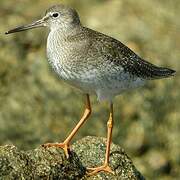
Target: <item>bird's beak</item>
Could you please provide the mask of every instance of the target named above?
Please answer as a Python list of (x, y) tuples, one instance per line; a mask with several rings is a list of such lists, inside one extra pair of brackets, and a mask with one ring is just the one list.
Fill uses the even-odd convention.
[(46, 26), (45, 21), (46, 18), (45, 17), (41, 19), (34, 22), (30, 24), (17, 27), (6, 32), (5, 33), (5, 34), (9, 34), (18, 32), (27, 30), (40, 27)]

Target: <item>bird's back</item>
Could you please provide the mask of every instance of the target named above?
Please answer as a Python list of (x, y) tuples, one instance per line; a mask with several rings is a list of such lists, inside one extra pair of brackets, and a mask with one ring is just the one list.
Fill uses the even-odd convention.
[(89, 51), (92, 52), (94, 51), (95, 54), (103, 59), (101, 63), (107, 62), (108, 64), (112, 64), (112, 66), (122, 69), (123, 68), (125, 72), (127, 72), (133, 76), (136, 76), (143, 79), (159, 79), (168, 77), (174, 75), (175, 71), (171, 69), (162, 67), (159, 67), (146, 61), (133, 52), (133, 51), (126, 46), (124, 44), (117, 40), (104, 34), (92, 30), (84, 27), (84, 31), (88, 34), (89, 38), (91, 41), (91, 46), (89, 47)]

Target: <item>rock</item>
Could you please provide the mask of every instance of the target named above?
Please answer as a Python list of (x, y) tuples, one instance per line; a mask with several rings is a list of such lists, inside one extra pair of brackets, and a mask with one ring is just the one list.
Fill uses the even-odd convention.
[(122, 148), (116, 145), (112, 144), (110, 163), (111, 167), (115, 171), (115, 175), (107, 173), (101, 172), (96, 175), (88, 177), (86, 174), (86, 167), (94, 167), (102, 164), (104, 159), (105, 151), (105, 139), (97, 137), (86, 137), (78, 141), (73, 144), (69, 159), (66, 159), (65, 155), (62, 149), (52, 147), (47, 149), (40, 147), (36, 149), (28, 151), (22, 151), (18, 150), (15, 146), (11, 145), (1, 146), (0, 149), (0, 179), (8, 179), (12, 180), (17, 179), (58, 179), (62, 180), (67, 179), (81, 179), (85, 180), (102, 179), (124, 179), (143, 180), (143, 177), (135, 167), (130, 159)]

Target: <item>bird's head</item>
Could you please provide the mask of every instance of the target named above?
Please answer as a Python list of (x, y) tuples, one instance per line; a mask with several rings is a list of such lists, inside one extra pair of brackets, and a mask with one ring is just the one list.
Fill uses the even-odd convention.
[(13, 29), (6, 32), (5, 34), (8, 34), (23, 31), (35, 28), (42, 27), (48, 27), (52, 30), (60, 29), (65, 30), (75, 27), (80, 25), (80, 20), (78, 14), (75, 9), (69, 7), (65, 5), (59, 4), (61, 5), (57, 5), (53, 6), (47, 10), (44, 17), (30, 24), (17, 27)]

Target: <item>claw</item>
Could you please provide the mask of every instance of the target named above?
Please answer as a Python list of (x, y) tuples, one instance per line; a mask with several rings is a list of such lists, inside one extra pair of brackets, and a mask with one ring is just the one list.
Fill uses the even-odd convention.
[(115, 174), (114, 172), (109, 165), (104, 164), (104, 165), (98, 167), (92, 168), (87, 168), (88, 171), (93, 171), (91, 172), (87, 172), (88, 177), (89, 176), (94, 175), (97, 173), (102, 171), (110, 173)]
[(69, 152), (70, 148), (68, 144), (64, 143), (48, 143), (41, 145), (45, 148), (54, 147), (62, 148), (63, 149), (65, 154), (68, 159), (69, 157)]

